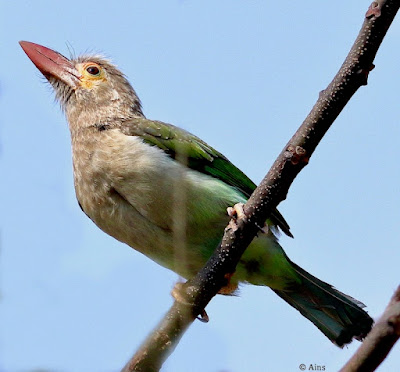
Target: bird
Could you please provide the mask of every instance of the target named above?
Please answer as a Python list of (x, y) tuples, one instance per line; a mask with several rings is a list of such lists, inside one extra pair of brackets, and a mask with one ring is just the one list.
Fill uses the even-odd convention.
[[(190, 279), (202, 268), (217, 246), (230, 219), (227, 210), (230, 206), (245, 203), (257, 186), (222, 154), (196, 136), (176, 126), (164, 122), (147, 119), (143, 113), (141, 102), (127, 78), (109, 59), (97, 54), (68, 58), (47, 47), (27, 41), (20, 41), (20, 46), (51, 85), (69, 124), (71, 140), (75, 192), (80, 208), (101, 230), (184, 278)], [(362, 341), (372, 327), (373, 320), (364, 309), (364, 304), (312, 275), (290, 260), (277, 240), (281, 231), (292, 238), (289, 225), (276, 208), (262, 230), (245, 251), (227, 285), (220, 291), (224, 295), (235, 294), (239, 285), (248, 284), (268, 287), (310, 321), (337, 346), (342, 347), (355, 339)]]

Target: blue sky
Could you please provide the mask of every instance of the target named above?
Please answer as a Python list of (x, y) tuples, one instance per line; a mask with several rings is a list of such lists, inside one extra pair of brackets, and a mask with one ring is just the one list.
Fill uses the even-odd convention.
[[(166, 1), (98, 2), (4, 1), (0, 3), (0, 37), (2, 53), (0, 75), (1, 194), (0, 309), (0, 372), (30, 371), (40, 368), (51, 371), (118, 371), (172, 304), (170, 292), (179, 277), (101, 232), (79, 209), (73, 188), (69, 130), (51, 91), (17, 43), (20, 39), (36, 42), (65, 54), (91, 51), (105, 53), (126, 73), (142, 100), (146, 116), (184, 127), (215, 147), (258, 183), (340, 66), (359, 31), (370, 1), (357, 1), (338, 7), (337, 3), (311, 0), (305, 2), (229, 1)], [(396, 18), (378, 54), (367, 87), (363, 87), (349, 103), (293, 185), (280, 209), (290, 224), (295, 240), (284, 237), (280, 241), (291, 259), (315, 275), (367, 304), (367, 309), (373, 318), (379, 317), (399, 282), (399, 172), (397, 148), (400, 135), (399, 76), (398, 72), (400, 25)], [(193, 372), (298, 371), (300, 363), (324, 366), (326, 371), (336, 371), (360, 345), (356, 342), (340, 351), (311, 324), (267, 288), (245, 286), (238, 297), (216, 297), (208, 307), (209, 324), (195, 322), (167, 362), (162, 371)], [(400, 353), (397, 345), (379, 371), (394, 371), (400, 363)]]

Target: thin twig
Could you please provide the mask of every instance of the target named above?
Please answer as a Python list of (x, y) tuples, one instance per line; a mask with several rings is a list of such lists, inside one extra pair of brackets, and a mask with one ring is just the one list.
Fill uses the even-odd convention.
[(239, 259), (258, 231), (258, 226), (263, 226), (265, 221), (281, 201), (285, 199), (290, 186), (297, 175), (307, 163), (318, 144), (333, 122), (359, 87), (367, 84), (368, 73), (373, 69), (373, 60), (384, 37), (400, 6), (400, 0), (379, 0), (373, 2), (369, 8), (359, 34), (340, 70), (326, 89), (321, 92), (318, 100), (306, 119), (285, 147), (266, 176), (245, 205), (246, 218), (239, 218), (228, 225), (221, 243), (202, 270), (194, 277), (175, 291), (179, 298), (156, 328), (148, 337), (124, 368), (122, 372), (139, 371), (158, 371), (167, 357), (171, 354), (185, 331), (198, 316), (204, 313), (204, 309), (211, 299), (226, 284), (230, 274), (234, 272)]

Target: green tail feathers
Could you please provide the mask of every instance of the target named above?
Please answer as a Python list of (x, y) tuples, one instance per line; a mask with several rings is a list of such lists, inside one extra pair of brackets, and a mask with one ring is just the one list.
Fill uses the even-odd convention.
[(362, 309), (365, 305), (349, 296), (342, 293), (331, 286), (308, 273), (297, 265), (292, 263), (293, 267), (303, 280), (303, 283), (293, 291), (288, 291), (274, 290), (278, 295), (296, 309), (319, 328), (332, 342), (341, 347), (355, 339), (362, 340), (371, 329), (373, 322), (372, 318)]

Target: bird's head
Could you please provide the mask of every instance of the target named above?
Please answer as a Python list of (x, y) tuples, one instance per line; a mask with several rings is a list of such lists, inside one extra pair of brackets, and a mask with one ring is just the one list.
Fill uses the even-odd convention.
[(89, 122), (107, 118), (127, 118), (133, 116), (143, 116), (140, 101), (131, 85), (123, 74), (109, 61), (102, 56), (90, 55), (69, 59), (57, 52), (41, 45), (21, 40), (20, 45), (31, 60), (53, 87), (57, 98), (66, 114), (70, 123), (83, 120), (90, 126)]

